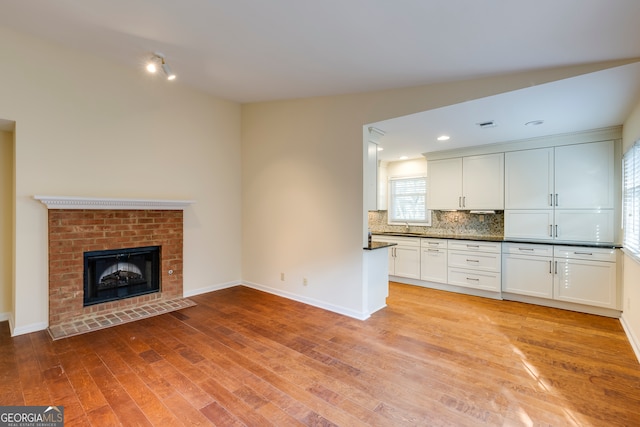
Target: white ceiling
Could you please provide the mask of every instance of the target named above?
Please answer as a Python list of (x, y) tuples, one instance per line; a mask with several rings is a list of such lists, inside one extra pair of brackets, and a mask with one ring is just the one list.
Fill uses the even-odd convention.
[[(619, 59), (640, 57), (640, 0), (404, 0), (400, 1), (382, 0), (191, 0), (181, 2), (170, 0), (0, 0), (0, 25), (95, 55), (141, 72), (144, 63), (154, 51), (163, 52), (178, 78), (173, 84), (183, 84), (226, 99), (247, 102), (340, 94), (411, 86), (551, 67)], [(560, 108), (544, 114), (545, 126), (566, 120), (567, 115), (579, 115), (580, 110)], [(619, 106), (605, 95), (598, 107), (604, 115), (614, 114), (608, 109)], [(482, 116), (475, 120), (495, 119), (505, 125), (512, 119), (521, 121), (523, 117)]]

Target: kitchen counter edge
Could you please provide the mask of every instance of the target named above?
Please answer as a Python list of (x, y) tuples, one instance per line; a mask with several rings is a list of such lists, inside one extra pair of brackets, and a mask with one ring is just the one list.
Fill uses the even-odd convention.
[(380, 242), (370, 242), (369, 246), (362, 248), (365, 250), (373, 250), (385, 248), (398, 245), (396, 243)]
[(373, 232), (372, 235), (377, 236), (404, 237), (421, 238), (448, 239), (453, 240), (467, 240), (480, 241), (499, 242), (512, 243), (533, 244), (546, 245), (567, 246), (584, 247), (622, 249), (622, 245), (610, 243), (576, 242), (542, 241), (533, 240), (506, 238), (504, 236), (484, 235), (472, 235), (450, 234), (439, 234), (435, 235), (423, 234), (383, 232)]

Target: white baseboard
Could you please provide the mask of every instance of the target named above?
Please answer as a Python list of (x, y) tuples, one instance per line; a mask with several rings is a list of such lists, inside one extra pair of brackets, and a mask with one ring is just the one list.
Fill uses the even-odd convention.
[(621, 324), (630, 343), (638, 361), (640, 364), (640, 342), (633, 332), (625, 317), (623, 312), (620, 318)]
[(365, 320), (371, 316), (368, 312), (359, 312), (343, 307), (338, 306), (321, 301), (306, 297), (301, 295), (295, 294), (255, 283), (244, 281), (240, 284), (245, 286), (289, 299), (303, 303), (329, 311), (359, 320)]
[(183, 291), (183, 297), (189, 297), (207, 293), (228, 288), (242, 284), (242, 281), (233, 281), (225, 283), (212, 285), (205, 287), (193, 290)]
[(12, 323), (12, 319), (10, 317), (10, 321), (11, 337), (30, 333), (45, 330), (49, 327), (47, 322), (41, 322), (15, 328)]

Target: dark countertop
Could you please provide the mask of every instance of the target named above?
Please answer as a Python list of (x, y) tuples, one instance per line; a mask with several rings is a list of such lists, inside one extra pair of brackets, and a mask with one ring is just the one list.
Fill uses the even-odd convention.
[(476, 235), (454, 234), (425, 234), (413, 233), (391, 232), (372, 232), (373, 235), (381, 236), (404, 237), (427, 238), (449, 239), (456, 240), (468, 240), (481, 241), (500, 242), (547, 245), (587, 247), (602, 248), (621, 248), (622, 246), (618, 244), (608, 243), (604, 243), (582, 242), (584, 243), (574, 242), (540, 241), (520, 239), (506, 238), (500, 235)]
[(362, 249), (367, 250), (374, 250), (398, 245), (396, 243), (378, 242), (370, 242), (369, 246)]

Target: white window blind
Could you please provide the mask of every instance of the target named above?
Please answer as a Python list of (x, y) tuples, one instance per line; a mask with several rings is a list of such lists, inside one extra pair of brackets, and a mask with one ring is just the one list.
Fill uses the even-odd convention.
[(388, 214), (390, 223), (420, 223), (423, 225), (430, 225), (431, 219), (431, 212), (427, 209), (426, 202), (426, 177), (412, 177), (408, 178), (390, 178), (389, 201), (389, 207)]
[(623, 246), (628, 250), (637, 255), (640, 255), (640, 140), (633, 145), (633, 147), (623, 156), (623, 215), (624, 237)]

